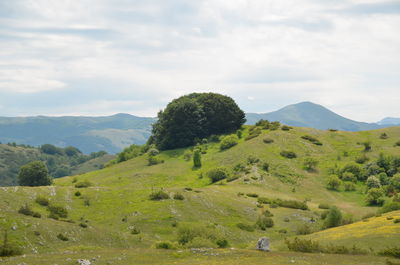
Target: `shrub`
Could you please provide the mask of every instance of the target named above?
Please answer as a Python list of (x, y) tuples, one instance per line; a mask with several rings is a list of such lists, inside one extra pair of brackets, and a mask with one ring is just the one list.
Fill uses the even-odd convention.
[(363, 164), (369, 160), (369, 159), (365, 154), (361, 156), (357, 158), (356, 158), (355, 162), (359, 164)]
[(47, 208), (50, 213), (49, 217), (50, 217), (54, 219), (63, 218), (67, 218), (68, 216), (68, 212), (66, 208), (61, 206), (53, 205), (49, 205)]
[(283, 125), (281, 128), (281, 130), (285, 131), (289, 131), (290, 130), (294, 128), (286, 125)]
[(157, 242), (155, 245), (156, 248), (159, 249), (175, 249), (175, 248), (174, 244), (168, 241), (164, 241), (162, 242)]
[(345, 182), (344, 185), (344, 190), (347, 191), (355, 191), (356, 189), (356, 185), (353, 183), (349, 182)]
[(324, 224), (325, 228), (329, 228), (333, 227), (340, 226), (342, 222), (342, 214), (340, 210), (335, 206), (332, 206), (329, 210), (326, 217), (324, 221)]
[(154, 148), (150, 148), (147, 153), (148, 153), (149, 156), (155, 156), (159, 154), (160, 153), (158, 149)]
[(262, 215), (266, 217), (273, 217), (273, 215), (270, 211), (266, 209), (266, 210), (263, 211)]
[(335, 190), (337, 191), (342, 183), (340, 179), (335, 175), (331, 175), (328, 179), (327, 186), (327, 188), (331, 190)]
[(229, 244), (227, 240), (225, 239), (217, 239), (216, 241), (216, 245), (217, 244), (219, 248), (225, 248), (229, 246)]
[(366, 184), (369, 189), (374, 188), (380, 188), (381, 186), (380, 180), (377, 177), (373, 176), (369, 176), (366, 182)]
[(154, 156), (148, 156), (148, 166), (156, 165), (159, 164), (164, 163), (164, 160), (161, 159)]
[(261, 119), (254, 125), (262, 127), (264, 129), (269, 129), (270, 123), (268, 120), (265, 120)]
[(395, 247), (391, 248), (388, 248), (377, 253), (380, 255), (384, 256), (388, 256), (398, 258), (400, 258), (400, 247)]
[(314, 242), (310, 240), (304, 239), (305, 240), (295, 237), (292, 243), (291, 241), (286, 239), (285, 242), (285, 243), (290, 251), (299, 252), (309, 253), (313, 253), (322, 252), (322, 248), (319, 244), (318, 242)]
[(325, 203), (320, 203), (322, 204), (319, 204), (318, 208), (321, 209), (330, 209), (331, 206), (330, 205)]
[(308, 171), (311, 171), (315, 170), (317, 165), (318, 165), (319, 161), (311, 157), (307, 157), (307, 159), (306, 157), (303, 163), (303, 168)]
[(364, 147), (364, 152), (367, 152), (371, 150), (372, 149), (371, 144), (369, 141), (361, 143)]
[(207, 173), (208, 178), (210, 178), (211, 182), (214, 183), (221, 180), (226, 178), (229, 177), (229, 174), (226, 168), (220, 167), (212, 169)]
[(79, 226), (83, 228), (87, 228), (89, 226), (85, 223), (80, 223)]
[[(178, 241), (181, 245), (185, 245), (193, 241), (194, 239), (199, 238), (197, 243), (203, 243), (207, 240), (209, 245), (211, 243), (210, 242), (215, 245), (213, 242), (219, 239), (217, 234), (216, 231), (212, 230), (212, 229), (199, 226), (180, 226), (178, 230)], [(203, 239), (205, 240), (200, 240)]]
[(246, 141), (250, 140), (257, 137), (261, 134), (261, 130), (260, 128), (256, 128), (256, 129), (250, 131), (248, 136), (246, 137), (245, 138)]
[(81, 192), (80, 191), (76, 191), (74, 195), (78, 197), (81, 196)]
[(8, 237), (8, 231), (6, 230), (5, 229), (4, 234), (3, 242), (0, 246), (0, 257), (7, 257), (21, 255), (22, 253), (22, 249), (18, 246), (9, 242)]
[(258, 197), (257, 202), (261, 204), (270, 204), (271, 202), (271, 200), (265, 197)]
[(274, 142), (274, 140), (270, 138), (264, 138), (263, 141), (265, 144), (270, 144)]
[(279, 121), (274, 121), (270, 123), (269, 128), (271, 130), (275, 130), (279, 129), (279, 128), (281, 125)]
[(307, 235), (312, 233), (311, 227), (307, 224), (303, 224), (299, 226), (298, 226), (296, 230), (296, 234), (299, 235)]
[(201, 159), (201, 150), (198, 148), (197, 147), (194, 151), (193, 159), (193, 163), (194, 167), (199, 168), (202, 166)]
[(250, 232), (254, 232), (255, 228), (254, 229), (254, 225), (247, 224), (241, 223), (239, 223), (236, 225), (239, 229)]
[(238, 144), (238, 141), (239, 139), (237, 135), (232, 134), (232, 135), (225, 136), (222, 140), (220, 144), (220, 151), (228, 149)]
[(247, 193), (246, 196), (250, 197), (257, 198), (259, 195), (255, 193)]
[(67, 241), (70, 239), (68, 237), (60, 233), (57, 235), (57, 238), (63, 241)]
[(25, 204), (25, 206), (21, 206), (19, 210), (18, 209), (18, 213), (29, 216), (32, 216), (33, 214), (33, 212), (31, 208), (28, 204)]
[(178, 200), (184, 200), (184, 196), (182, 194), (178, 193), (176, 193), (175, 195), (174, 193), (173, 199)]
[(353, 173), (349, 172), (344, 172), (342, 175), (342, 180), (344, 181), (357, 182), (357, 178), (355, 177)]
[(308, 135), (303, 135), (305, 136), (301, 136), (301, 138), (310, 142), (316, 145), (322, 145), (322, 143), (316, 138), (312, 136)]
[(383, 196), (383, 192), (381, 189), (377, 188), (371, 188), (368, 192), (367, 194), (366, 201), (368, 205), (381, 205), (385, 202), (384, 201), (382, 197)]
[(250, 155), (247, 159), (247, 163), (251, 165), (258, 163), (260, 161), (259, 158), (258, 158), (254, 156)]
[(282, 151), (281, 150), (280, 155), (286, 158), (291, 159), (296, 158), (297, 156), (294, 152), (290, 151)]
[(264, 162), (261, 167), (262, 169), (263, 170), (267, 172), (269, 171), (269, 166), (270, 168), (269, 163), (265, 162)]
[(395, 218), (397, 219), (393, 219), (395, 220), (393, 221), (395, 224), (400, 223), (400, 218)]
[(361, 167), (358, 164), (354, 163), (349, 163), (342, 168), (341, 172), (342, 176), (345, 172), (349, 172), (351, 173), (359, 180), (363, 180), (363, 176)]
[(137, 228), (135, 227), (134, 226), (132, 230), (131, 228), (131, 234), (134, 235), (140, 234), (140, 230)]
[(382, 139), (388, 139), (388, 135), (386, 133), (382, 133), (379, 138)]
[(385, 203), (381, 209), (380, 209), (379, 213), (385, 213), (393, 211), (400, 210), (400, 202), (391, 202), (389, 203)]
[(395, 147), (399, 147), (400, 145), (400, 140), (398, 141), (394, 144)]
[(288, 208), (304, 210), (308, 210), (309, 209), (306, 203), (304, 202), (293, 200), (285, 200), (278, 199), (274, 200), (274, 203), (281, 207)]
[(270, 228), (274, 226), (274, 222), (273, 222), (272, 218), (263, 216), (260, 216), (257, 221), (256, 224), (261, 230), (267, 230), (265, 229)]
[(162, 190), (158, 190), (160, 191), (153, 191), (149, 196), (150, 200), (154, 200), (156, 201), (168, 199), (170, 198), (169, 194)]
[(92, 183), (86, 180), (85, 181), (79, 182), (75, 184), (75, 187), (78, 188), (86, 188), (92, 186)]
[(37, 196), (35, 200), (35, 202), (39, 204), (40, 205), (44, 206), (48, 206), (49, 204), (49, 200), (46, 198), (41, 196)]
[(191, 160), (192, 156), (192, 152), (190, 150), (186, 150), (184, 153), (183, 157), (185, 161), (187, 161)]

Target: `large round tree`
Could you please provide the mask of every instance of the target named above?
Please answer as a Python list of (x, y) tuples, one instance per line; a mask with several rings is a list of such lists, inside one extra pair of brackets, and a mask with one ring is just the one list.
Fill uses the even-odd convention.
[(42, 161), (33, 161), (21, 167), (18, 177), (19, 185), (24, 186), (42, 186), (51, 185), (52, 181), (52, 180), (51, 176), (49, 176), (47, 167), (46, 166)]
[(153, 126), (152, 135), (149, 142), (156, 145), (160, 149), (165, 150), (193, 145), (196, 138), (201, 139), (209, 136), (213, 134), (220, 134), (233, 132), (239, 128), (245, 121), (245, 115), (232, 98), (222, 95), (214, 93), (194, 93), (172, 100), (163, 111), (158, 112), (158, 120)]

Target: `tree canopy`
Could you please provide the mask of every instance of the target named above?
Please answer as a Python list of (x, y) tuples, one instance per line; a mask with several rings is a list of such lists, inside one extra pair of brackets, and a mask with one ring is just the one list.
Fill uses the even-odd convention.
[(53, 182), (51, 176), (49, 176), (47, 168), (45, 164), (41, 161), (33, 161), (21, 167), (20, 172), (18, 177), (19, 185), (24, 186), (44, 186), (49, 185)]
[(161, 150), (177, 148), (193, 145), (196, 139), (200, 139), (205, 138), (213, 134), (220, 134), (233, 132), (241, 127), (245, 121), (245, 115), (232, 98), (222, 95), (214, 93), (194, 93), (172, 100), (164, 110), (158, 113), (158, 120), (153, 126), (152, 135), (148, 143), (154, 144)]

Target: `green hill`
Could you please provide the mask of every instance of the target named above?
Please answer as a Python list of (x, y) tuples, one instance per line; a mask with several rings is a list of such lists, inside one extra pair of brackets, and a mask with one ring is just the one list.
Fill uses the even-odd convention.
[[(284, 239), (296, 237), (300, 226), (307, 225), (316, 230), (323, 224), (321, 204), (337, 205), (346, 217), (351, 215), (354, 220), (359, 220), (367, 213), (376, 212), (379, 208), (365, 205), (365, 183), (357, 182), (355, 191), (332, 191), (325, 188), (332, 169), (342, 168), (365, 154), (370, 162), (378, 159), (381, 152), (387, 155), (400, 156), (400, 148), (396, 144), (400, 138), (400, 127), (358, 132), (326, 131), (297, 127), (290, 130), (261, 130), (260, 135), (254, 135), (259, 129), (246, 127), (238, 144), (224, 151), (220, 151), (220, 143), (210, 141), (202, 144), (202, 168), (194, 168), (190, 158), (187, 162), (191, 148), (164, 151), (155, 157), (159, 164), (149, 166), (148, 154), (99, 170), (80, 175), (57, 179), (52, 187), (8, 187), (0, 189), (0, 203), (2, 226), (9, 228), (9, 238), (21, 245), (28, 258), (38, 264), (42, 261), (60, 262), (70, 259), (72, 265), (79, 258), (97, 258), (99, 264), (125, 264), (126, 259), (136, 263), (156, 264), (163, 260), (168, 264), (202, 264), (206, 263), (215, 264), (248, 264), (264, 264), (269, 260), (279, 264), (291, 264), (293, 259), (298, 264), (352, 264), (363, 264), (367, 261), (377, 264), (385, 264), (385, 258), (365, 256), (289, 253)], [(64, 207), (68, 212), (68, 216), (55, 219), (49, 218), (49, 210), (34, 201), (39, 196), (49, 199), (50, 204)], [(225, 167), (230, 173), (230, 178), (211, 184), (207, 172), (217, 167)], [(268, 254), (253, 251), (258, 238), (266, 235), (271, 239), (272, 253)], [(272, 214), (273, 227), (262, 230), (255, 224), (267, 214)], [(27, 204), (35, 212), (41, 214), (40, 219), (18, 213), (19, 208)], [(319, 161), (316, 170), (308, 171), (302, 168), (307, 156)], [(223, 240), (236, 249), (195, 251), (189, 249), (200, 247), (217, 247), (225, 244)], [(158, 242), (179, 248), (168, 252), (154, 249)], [(150, 200), (149, 196), (161, 191), (171, 198), (162, 200)], [(289, 159), (281, 156), (282, 150), (295, 152), (297, 158)], [(362, 245), (380, 251), (386, 245), (375, 243)], [(396, 245), (400, 238), (399, 234), (387, 234)], [(372, 149), (368, 152), (364, 152), (363, 142), (370, 142)], [(178, 243), (193, 238), (182, 250)], [(376, 242), (387, 240), (386, 235), (375, 238)], [(5, 262), (21, 262), (25, 259), (20, 257)], [(321, 144), (312, 143), (309, 136), (316, 138)], [(295, 209), (306, 205), (308, 210)], [(387, 137), (381, 138), (383, 132)]]
[(12, 144), (0, 144), (0, 186), (11, 186), (17, 184), (17, 177), (21, 166), (33, 161), (38, 160), (45, 161), (51, 176), (55, 178), (71, 175), (85, 173), (91, 171), (100, 169), (102, 166), (115, 157), (114, 155), (110, 155), (103, 152), (92, 153), (91, 155), (86, 155), (78, 152), (73, 155), (67, 155), (64, 151), (65, 149), (53, 147), (59, 152), (53, 154), (49, 154), (44, 152), (39, 148), (29, 146)]
[(72, 146), (76, 147), (85, 153), (97, 152), (103, 150), (109, 153), (115, 153), (120, 152), (123, 148), (132, 144), (144, 144), (150, 135), (151, 125), (155, 119), (139, 117), (127, 114), (116, 114), (116, 115), (100, 117), (85, 117), (81, 116), (51, 117), (42, 116), (32, 117), (0, 117), (0, 142), (3, 143), (15, 142), (19, 144), (38, 146), (47, 143), (61, 147)]
[(273, 112), (262, 114), (250, 113), (246, 114), (247, 124), (255, 124), (258, 120), (263, 119), (273, 121), (278, 121), (291, 126), (307, 127), (319, 129), (334, 129), (348, 131), (356, 131), (377, 129), (383, 127), (394, 126), (392, 125), (380, 126), (379, 124), (360, 122), (348, 119), (339, 115), (320, 105), (310, 102), (302, 102), (297, 104), (289, 105), (283, 108)]

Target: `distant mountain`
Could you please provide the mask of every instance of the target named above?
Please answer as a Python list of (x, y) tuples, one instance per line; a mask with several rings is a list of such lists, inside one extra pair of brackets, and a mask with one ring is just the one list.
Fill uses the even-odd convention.
[(115, 153), (120, 152), (123, 148), (132, 144), (142, 144), (146, 142), (151, 133), (151, 126), (155, 119), (149, 118), (139, 117), (127, 114), (117, 114), (112, 116), (96, 117), (71, 116), (61, 117), (48, 117), (44, 116), (28, 117), (0, 117), (0, 143), (16, 142), (18, 144), (37, 146), (47, 143), (61, 147), (72, 146), (76, 147), (85, 153), (97, 152), (103, 150), (109, 153)]
[(391, 126), (396, 125), (400, 125), (400, 118), (387, 117), (387, 118), (382, 119), (381, 121), (377, 122), (379, 125), (387, 125)]
[(374, 123), (359, 122), (345, 118), (320, 105), (310, 102), (302, 102), (297, 104), (289, 105), (283, 108), (273, 112), (262, 114), (250, 113), (246, 114), (247, 124), (255, 124), (258, 120), (263, 119), (274, 121), (280, 121), (280, 122), (291, 126), (308, 127), (319, 129), (336, 129), (346, 131), (353, 131), (370, 130), (385, 127)]

